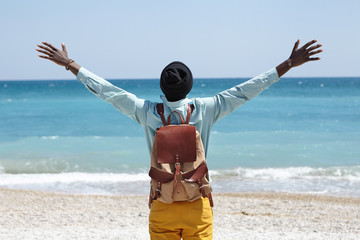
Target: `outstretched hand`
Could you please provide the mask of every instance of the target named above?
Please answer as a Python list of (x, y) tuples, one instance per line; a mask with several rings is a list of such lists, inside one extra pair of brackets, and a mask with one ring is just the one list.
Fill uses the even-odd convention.
[(56, 49), (53, 45), (46, 42), (42, 42), (42, 44), (38, 44), (36, 50), (37, 51), (41, 53), (41, 54), (37, 55), (41, 58), (47, 59), (61, 66), (65, 66), (66, 70), (70, 70), (76, 77), (81, 67), (80, 65), (74, 62), (74, 60), (69, 59), (68, 55), (67, 50), (64, 43), (60, 44), (62, 45), (62, 50)]
[(39, 44), (37, 45), (40, 49), (37, 48), (36, 51), (37, 51), (43, 54), (44, 55), (37, 55), (42, 58), (47, 59), (59, 65), (64, 66), (66, 65), (69, 60), (67, 51), (65, 46), (63, 42), (62, 45), (62, 50), (60, 50), (54, 47), (53, 45), (46, 42), (42, 42), (42, 45)]
[(299, 39), (295, 44), (291, 54), (289, 58), (291, 66), (292, 67), (296, 67), (310, 61), (315, 61), (320, 60), (320, 57), (310, 57), (323, 51), (321, 50), (323, 49), (319, 49), (322, 45), (323, 44), (312, 45), (317, 42), (317, 40), (313, 40), (307, 43), (303, 46), (300, 48), (298, 48), (300, 41)]
[(276, 69), (280, 78), (282, 76), (293, 67), (296, 67), (310, 61), (316, 61), (320, 60), (320, 57), (311, 57), (323, 51), (322, 49), (318, 49), (322, 46), (322, 44), (312, 45), (317, 42), (317, 40), (313, 40), (307, 43), (303, 46), (301, 48), (297, 48), (299, 47), (300, 40), (297, 40), (297, 41), (294, 46), (291, 54), (289, 58), (285, 61), (277, 66)]

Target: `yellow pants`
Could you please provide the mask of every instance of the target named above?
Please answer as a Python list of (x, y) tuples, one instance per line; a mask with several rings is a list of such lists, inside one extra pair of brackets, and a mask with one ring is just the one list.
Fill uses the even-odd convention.
[(175, 202), (171, 204), (166, 204), (155, 200), (153, 201), (149, 217), (149, 229), (151, 240), (177, 240), (181, 239), (186, 240), (190, 239), (193, 240), (197, 239), (206, 240), (211, 240), (213, 233), (213, 214), (208, 198), (202, 198), (192, 202)]

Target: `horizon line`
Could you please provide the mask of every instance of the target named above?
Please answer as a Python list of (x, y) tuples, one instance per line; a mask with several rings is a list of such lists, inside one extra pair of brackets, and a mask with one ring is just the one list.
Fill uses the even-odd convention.
[[(0, 81), (27, 81), (79, 81), (75, 78), (68, 78), (64, 79), (0, 79)], [(289, 79), (308, 78), (360, 78), (360, 76), (306, 76), (300, 77), (302, 76), (298, 77), (283, 77), (280, 79)], [(193, 79), (197, 79), (202, 80), (221, 79), (250, 79), (254, 77), (197, 77)], [(127, 80), (158, 80), (161, 78), (103, 78), (108, 81)]]

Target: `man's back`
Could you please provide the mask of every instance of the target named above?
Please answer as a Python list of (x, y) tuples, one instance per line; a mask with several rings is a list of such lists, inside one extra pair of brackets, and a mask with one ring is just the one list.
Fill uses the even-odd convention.
[[(190, 124), (195, 126), (200, 134), (204, 145), (206, 157), (208, 148), (211, 128), (217, 121), (231, 113), (240, 106), (256, 96), (271, 85), (280, 79), (275, 68), (269, 71), (259, 75), (243, 83), (221, 92), (212, 97), (190, 99), (186, 98), (173, 102), (169, 101), (163, 96), (160, 97), (164, 105), (164, 113), (167, 117), (174, 110), (178, 111), (182, 116), (186, 116), (187, 104), (191, 103), (194, 104), (194, 109), (190, 119)], [(77, 79), (80, 81), (93, 93), (100, 98), (112, 104), (117, 109), (124, 114), (137, 122), (143, 127), (147, 144), (149, 154), (151, 153), (152, 145), (156, 130), (162, 123), (156, 108), (157, 103), (141, 99), (133, 94), (126, 91), (111, 84), (107, 81), (83, 68), (78, 71)], [(180, 123), (178, 115), (171, 119), (175, 123)]]

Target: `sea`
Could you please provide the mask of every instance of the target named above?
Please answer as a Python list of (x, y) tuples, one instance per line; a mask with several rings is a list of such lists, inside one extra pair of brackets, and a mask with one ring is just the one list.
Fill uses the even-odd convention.
[[(214, 125), (211, 134), (207, 160), (214, 193), (274, 192), (298, 193), (353, 197), (360, 197), (360, 77), (327, 78), (284, 78)], [(28, 81), (0, 81), (0, 188), (35, 190), (66, 193), (99, 195), (144, 195), (149, 193), (149, 176), (150, 158), (146, 147), (143, 130), (139, 125), (87, 90), (82, 83), (75, 80), (68, 80)], [(158, 79), (109, 80), (115, 85), (135, 94), (140, 98), (160, 102), (161, 92)], [(195, 79), (193, 88), (188, 97), (209, 97), (247, 80), (246, 78), (214, 78), (212, 79)]]

